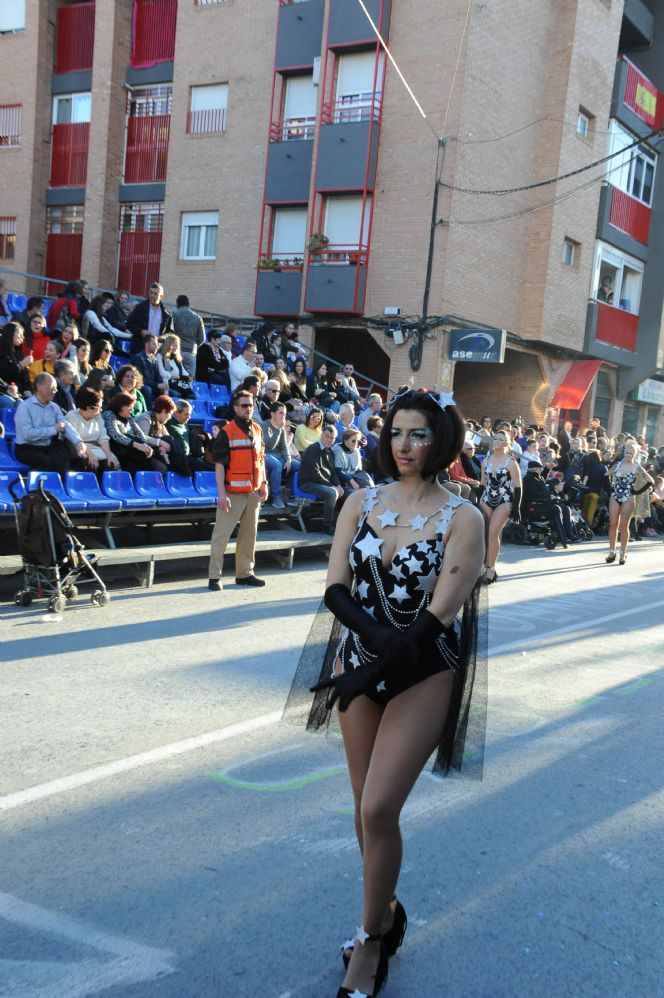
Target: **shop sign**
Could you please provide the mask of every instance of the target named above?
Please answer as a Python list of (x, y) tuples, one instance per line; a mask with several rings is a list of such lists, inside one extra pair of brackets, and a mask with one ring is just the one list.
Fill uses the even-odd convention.
[(504, 363), (507, 331), (496, 328), (457, 328), (450, 331), (448, 356), (450, 360), (489, 363)]
[(638, 385), (635, 391), (634, 396), (637, 401), (658, 405), (664, 405), (664, 381), (660, 381), (653, 379), (646, 379)]

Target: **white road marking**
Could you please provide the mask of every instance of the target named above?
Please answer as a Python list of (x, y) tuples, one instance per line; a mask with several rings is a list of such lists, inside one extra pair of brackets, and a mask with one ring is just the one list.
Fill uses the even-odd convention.
[[(664, 599), (651, 603), (634, 607), (600, 617), (596, 617), (589, 620), (580, 621), (546, 632), (539, 632), (537, 636), (538, 646), (541, 650), (544, 643), (547, 639), (571, 633), (577, 632), (589, 627), (595, 628), (599, 625), (610, 622), (624, 617), (633, 616), (638, 613), (639, 619), (643, 619), (643, 613), (655, 608), (664, 607)], [(530, 646), (534, 643), (530, 636), (519, 640), (494, 647), (489, 644), (489, 659), (496, 655), (500, 655), (521, 648)]]
[[(60, 998), (83, 998), (118, 984), (129, 984), (153, 980), (175, 972), (174, 953), (146, 946), (107, 932), (69, 917), (34, 905), (8, 894), (0, 893), (0, 918), (33, 932), (39, 932), (88, 947), (95, 951), (95, 957), (77, 961), (0, 960), (0, 986), (3, 995), (36, 998), (51, 998), (55, 993)], [(100, 958), (99, 953), (107, 955), (107, 959)]]
[(0, 811), (6, 811), (115, 776), (214, 744), (279, 723), (283, 712), (277, 711), (210, 732), (169, 744), (106, 764), (92, 768), (0, 797)]

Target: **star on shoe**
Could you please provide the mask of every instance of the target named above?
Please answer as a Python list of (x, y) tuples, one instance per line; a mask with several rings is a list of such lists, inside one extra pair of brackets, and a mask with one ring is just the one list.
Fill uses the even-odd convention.
[(399, 514), (387, 508), (384, 508), (384, 512), (378, 515), (377, 518), (380, 522), (382, 527), (397, 526), (397, 521)]
[(423, 530), (425, 526), (427, 521), (427, 517), (419, 515), (412, 518), (408, 521), (411, 528), (415, 531), (419, 531)]
[(364, 926), (358, 926), (356, 930), (356, 940), (360, 945), (364, 945), (365, 941), (368, 939), (370, 934), (365, 931)]
[(367, 998), (367, 995), (359, 990), (357, 987), (352, 993), (349, 993), (349, 998)]
[(383, 539), (378, 538), (367, 534), (362, 540), (354, 545), (355, 549), (361, 552), (362, 560), (366, 560), (370, 557), (380, 558)]

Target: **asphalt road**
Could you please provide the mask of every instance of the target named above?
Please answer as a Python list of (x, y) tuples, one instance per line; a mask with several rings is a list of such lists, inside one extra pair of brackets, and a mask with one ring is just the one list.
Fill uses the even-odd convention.
[[(210, 594), (191, 573), (145, 590), (115, 587), (107, 610), (76, 604), (55, 620), (37, 603), (27, 611), (4, 605), (0, 611), (0, 995), (10, 998), (66, 998), (102, 994), (108, 998), (310, 998), (335, 994), (343, 973), (336, 946), (353, 931), (360, 914), (360, 865), (354, 837), (349, 786), (338, 737), (314, 735), (279, 720), (295, 666), (323, 590), (325, 563), (308, 559), (288, 573), (263, 565), (268, 587), (251, 592), (233, 587)], [(399, 892), (411, 919), (404, 947), (393, 961), (385, 996), (431, 998), (443, 994), (497, 998), (664, 995), (661, 967), (664, 906), (663, 863), (664, 545), (646, 541), (631, 547), (626, 567), (604, 565), (605, 544), (594, 542), (555, 552), (507, 546), (490, 597), (489, 711), (484, 782), (422, 776), (403, 814), (405, 857)]]

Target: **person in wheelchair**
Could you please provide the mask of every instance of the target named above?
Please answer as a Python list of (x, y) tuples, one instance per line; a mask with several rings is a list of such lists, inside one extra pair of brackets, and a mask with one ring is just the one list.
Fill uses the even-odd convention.
[(531, 461), (528, 465), (528, 469), (523, 481), (523, 518), (525, 523), (540, 518), (547, 518), (553, 538), (560, 541), (563, 547), (567, 548), (569, 542), (573, 540), (571, 519), (569, 509), (560, 504), (551, 493), (542, 477), (543, 467), (539, 461)]

